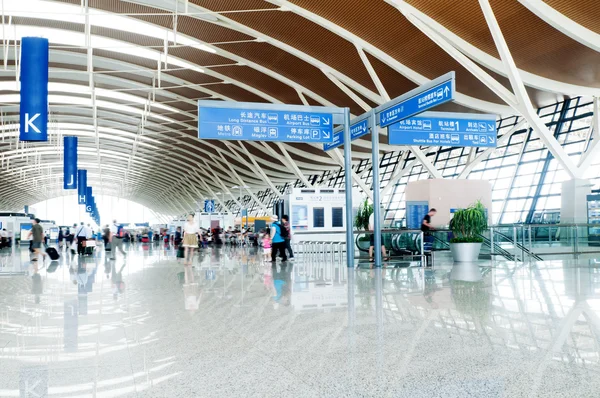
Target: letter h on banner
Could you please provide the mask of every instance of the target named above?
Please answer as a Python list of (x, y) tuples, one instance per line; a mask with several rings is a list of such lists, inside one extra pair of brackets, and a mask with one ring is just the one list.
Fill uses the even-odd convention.
[(63, 175), (64, 189), (69, 190), (77, 189), (77, 154), (78, 138), (71, 136), (65, 136), (63, 140), (64, 152), (64, 177)]
[(78, 170), (77, 172), (78, 184), (77, 188), (78, 190), (78, 204), (86, 204), (86, 197), (87, 191), (86, 193), (87, 181), (87, 170)]
[(21, 40), (21, 53), (20, 76), (21, 83), (20, 94), (20, 135), (19, 139), (22, 141), (47, 141), (48, 101), (48, 74), (49, 44), (48, 39), (35, 37), (23, 37)]

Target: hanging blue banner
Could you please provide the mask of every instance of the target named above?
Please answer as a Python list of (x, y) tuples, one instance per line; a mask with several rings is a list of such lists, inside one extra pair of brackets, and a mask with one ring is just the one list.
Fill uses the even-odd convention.
[(64, 190), (70, 190), (77, 189), (77, 154), (78, 138), (71, 136), (65, 136), (63, 140), (64, 152), (64, 171), (63, 176)]
[(88, 210), (88, 206), (92, 206), (93, 200), (93, 194), (92, 187), (86, 187), (85, 199), (86, 211), (88, 211), (88, 212), (91, 211), (91, 207), (90, 208), (90, 210)]
[(48, 39), (33, 37), (23, 37), (21, 40), (21, 52), (20, 75), (21, 84), (20, 93), (20, 141), (47, 141), (48, 101), (48, 76), (49, 44)]
[(85, 204), (86, 195), (87, 177), (87, 170), (78, 170), (77, 172), (78, 188), (77, 186), (78, 192), (78, 204)]

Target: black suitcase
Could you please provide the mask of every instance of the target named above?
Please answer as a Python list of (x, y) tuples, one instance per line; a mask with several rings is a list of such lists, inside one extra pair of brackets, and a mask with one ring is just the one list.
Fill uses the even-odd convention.
[(87, 247), (87, 245), (84, 249), (84, 255), (93, 255), (94, 253), (94, 247)]
[(60, 257), (60, 256), (56, 249), (52, 247), (47, 247), (45, 251), (49, 255), (50, 259), (54, 261), (59, 259)]

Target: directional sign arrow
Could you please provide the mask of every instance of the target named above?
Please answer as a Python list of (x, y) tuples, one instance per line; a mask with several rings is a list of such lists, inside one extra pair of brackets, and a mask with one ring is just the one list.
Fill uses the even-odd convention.
[(488, 124), (488, 128), (490, 131), (494, 131), (494, 125)]
[(446, 95), (447, 97), (450, 90), (447, 85), (444, 90), (445, 97)]
[(495, 141), (495, 137), (490, 137), (492, 136), (488, 137), (490, 143), (494, 143)]
[(328, 118), (322, 118), (323, 124), (323, 125), (327, 126), (330, 125), (330, 119)]
[(323, 137), (327, 139), (331, 137), (330, 133), (326, 131), (323, 131)]

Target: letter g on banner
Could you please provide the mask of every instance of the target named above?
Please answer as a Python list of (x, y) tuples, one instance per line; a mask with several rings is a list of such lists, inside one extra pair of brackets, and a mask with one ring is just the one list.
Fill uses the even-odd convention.
[(48, 71), (49, 49), (48, 39), (33, 37), (23, 37), (21, 40), (21, 54), (20, 77), (21, 81), (20, 96), (20, 141), (47, 141), (48, 101)]

